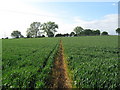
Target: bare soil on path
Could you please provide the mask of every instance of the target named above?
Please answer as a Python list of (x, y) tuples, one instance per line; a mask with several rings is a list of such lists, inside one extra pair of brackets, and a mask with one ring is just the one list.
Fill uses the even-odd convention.
[(53, 80), (52, 78), (52, 83), (51, 87), (54, 88), (72, 88), (72, 80), (69, 78), (67, 70), (67, 63), (66, 65), (64, 54), (64, 50), (62, 45), (62, 41), (60, 39), (60, 43), (59, 48), (57, 54), (55, 58), (54, 65), (52, 72), (54, 72), (52, 74)]

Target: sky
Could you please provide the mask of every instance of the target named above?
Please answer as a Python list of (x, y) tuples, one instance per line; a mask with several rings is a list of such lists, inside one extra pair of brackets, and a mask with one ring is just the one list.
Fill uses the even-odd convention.
[(107, 0), (103, 2), (101, 2), (93, 0), (84, 0), (84, 2), (76, 0), (74, 1), (70, 0), (70, 1), (67, 0), (66, 2), (62, 1), (56, 1), (52, 0), (51, 3), (49, 0), (49, 2), (45, 0), (44, 1), (34, 0), (1, 0), (0, 3), (0, 29), (2, 33), (0, 34), (0, 38), (3, 37), (10, 37), (12, 31), (16, 30), (21, 31), (22, 35), (26, 36), (26, 32), (27, 28), (29, 28), (31, 23), (34, 22), (39, 22), (43, 23), (45, 22), (52, 21), (58, 24), (59, 28), (57, 33), (69, 33), (73, 31), (73, 30), (76, 26), (80, 26), (84, 28), (85, 29), (92, 29), (97, 30), (98, 28), (101, 32), (106, 31), (110, 34), (112, 35), (116, 35), (115, 29), (118, 27), (118, 1), (116, 0)]

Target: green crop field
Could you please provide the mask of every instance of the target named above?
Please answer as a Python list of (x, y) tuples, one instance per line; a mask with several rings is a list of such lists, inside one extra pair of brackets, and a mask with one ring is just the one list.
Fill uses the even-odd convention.
[(6, 88), (20, 88), (18, 87), (25, 88), (33, 87), (36, 88), (47, 88), (51, 79), (52, 67), (53, 69), (54, 63), (54, 57), (56, 54), (57, 49), (58, 51), (59, 40), (62, 40), (65, 55), (67, 58), (68, 66), (69, 70), (68, 70), (73, 82), (72, 85), (77, 88), (114, 88), (118, 87), (119, 84), (118, 79), (118, 54), (120, 53), (118, 50), (118, 37), (116, 36), (82, 36), (80, 37), (74, 37), (54, 38), (41, 38), (21, 39), (14, 39), (2, 40), (2, 46), (3, 44), (2, 51), (2, 86)]
[(119, 54), (118, 47), (118, 37), (116, 36), (96, 36), (86, 37), (82, 36), (84, 37), (66, 38), (64, 38), (63, 41), (64, 46), (66, 55), (67, 55), (67, 59), (69, 63), (70, 70), (73, 72), (71, 72), (73, 75), (73, 84), (78, 88), (82, 87), (83, 88), (116, 88), (118, 85), (119, 84), (118, 79), (118, 52)]
[(56, 49), (57, 49), (58, 41), (57, 39), (49, 38), (46, 38), (42, 39), (17, 39), (3, 40), (3, 50), (2, 57), (3, 55), (2, 62), (2, 69), (3, 77), (2, 79), (3, 87), (19, 88), (20, 87), (24, 88), (31, 87), (37, 87), (35, 88), (42, 87), (46, 87), (46, 84), (49, 79), (51, 71), (51, 69), (53, 65), (53, 59)]

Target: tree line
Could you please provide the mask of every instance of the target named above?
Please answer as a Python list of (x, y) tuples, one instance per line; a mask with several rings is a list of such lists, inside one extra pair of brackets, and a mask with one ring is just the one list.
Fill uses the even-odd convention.
[[(97, 30), (85, 29), (81, 28), (83, 27), (78, 26), (74, 28), (73, 33), (72, 31), (69, 35), (68, 33), (64, 34), (56, 34), (56, 37), (69, 37), (82, 36), (92, 36), (105, 35), (109, 35), (108, 32), (105, 31), (101, 32), (99, 31), (101, 30)], [(116, 33), (120, 34), (120, 28), (117, 28), (116, 31)]]
[[(27, 28), (26, 35), (27, 37), (25, 38), (36, 38), (45, 37), (45, 33), (48, 37), (68, 37), (83, 36), (92, 36), (105, 35), (109, 35), (108, 32), (105, 31), (101, 32), (100, 31), (100, 30), (83, 29), (81, 26), (76, 26), (73, 31), (69, 34), (68, 33), (64, 34), (62, 34), (60, 33), (55, 35), (55, 33), (58, 31), (55, 29), (58, 29), (58, 24), (57, 24), (54, 22), (48, 21), (50, 22), (43, 23), (43, 24), (40, 22), (35, 22), (31, 23), (29, 28)], [(24, 38), (24, 36), (22, 35), (20, 31), (16, 30), (12, 32), (11, 35), (13, 38)], [(120, 34), (120, 28), (117, 28), (116, 30), (116, 34), (117, 32), (119, 36)]]
[[(26, 32), (27, 34), (26, 33), (27, 38), (34, 38), (41, 37), (45, 37), (44, 33), (45, 35), (45, 32), (47, 36), (50, 37), (54, 37), (56, 31), (57, 32), (56, 28), (57, 29), (58, 29), (58, 25), (56, 24), (54, 23), (56, 22), (52, 22), (50, 21), (42, 24), (39, 22), (35, 22), (31, 23), (29, 29), (28, 27)], [(24, 37), (21, 33), (20, 31), (16, 30), (12, 32), (11, 35), (12, 37), (16, 38), (20, 38)]]

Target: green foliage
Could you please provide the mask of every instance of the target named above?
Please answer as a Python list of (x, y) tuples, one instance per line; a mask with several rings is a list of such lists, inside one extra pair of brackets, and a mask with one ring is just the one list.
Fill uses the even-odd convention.
[(102, 35), (108, 35), (108, 32), (105, 31), (100, 34)]
[(117, 28), (116, 30), (116, 34), (117, 32), (120, 36), (120, 28)]
[[(100, 35), (100, 30), (91, 30), (91, 29), (84, 29), (81, 27), (80, 26), (75, 27), (74, 31), (76, 33), (77, 36), (96, 36), (96, 35)], [(72, 34), (72, 33), (71, 33)], [(72, 35), (71, 35), (72, 36)]]
[(65, 52), (65, 53), (68, 57), (67, 58), (70, 70), (73, 74), (73, 82), (76, 87), (83, 88), (115, 88), (119, 86), (120, 85), (118, 81), (118, 54), (120, 53), (118, 50), (118, 42), (117, 44), (118, 39), (117, 36), (82, 36), (80, 37), (76, 37), (64, 38), (62, 39), (63, 41)]
[(83, 35), (87, 35), (88, 36), (93, 35), (93, 31), (90, 29), (86, 29), (83, 31)]
[(82, 27), (78, 26), (76, 28), (75, 26), (74, 32), (78, 35), (76, 36), (80, 35), (80, 34), (84, 29)]
[(55, 33), (56, 31), (57, 33), (56, 28), (58, 28), (58, 25), (54, 23), (56, 22), (53, 22), (49, 21), (49, 22), (42, 24), (42, 31), (43, 29), (45, 33), (46, 32), (48, 36), (49, 37), (53, 37)]
[[(32, 24), (31, 22), (30, 28), (27, 29), (27, 37), (37, 37), (38, 31), (40, 30), (41, 24), (40, 22), (33, 22)], [(39, 31), (39, 33), (40, 33), (40, 32)]]
[(93, 35), (100, 35), (100, 30), (94, 30), (93, 33)]
[(17, 31), (13, 31), (11, 34), (11, 36), (15, 38), (19, 38), (23, 36), (22, 34), (21, 36), (21, 32), (16, 30)]
[(2, 67), (3, 71), (2, 72), (2, 84), (3, 88), (29, 88), (33, 87), (40, 88), (44, 88), (48, 86), (47, 82), (51, 79), (51, 77), (49, 73), (51, 73), (53, 65), (54, 55), (56, 51), (58, 43), (58, 39), (52, 38), (43, 38), (39, 39), (35, 38), (33, 39), (15, 39), (3, 40), (3, 50), (2, 55), (3, 53), (2, 59), (3, 57)]

